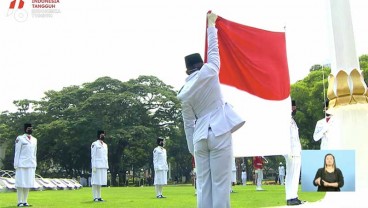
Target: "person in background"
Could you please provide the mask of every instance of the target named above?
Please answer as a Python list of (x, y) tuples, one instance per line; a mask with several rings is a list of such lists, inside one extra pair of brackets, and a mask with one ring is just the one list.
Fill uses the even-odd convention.
[(288, 206), (293, 205), (299, 205), (304, 203), (304, 201), (299, 200), (298, 195), (299, 182), (301, 166), (301, 149), (302, 151), (299, 135), (298, 127), (293, 117), (296, 115), (297, 108), (295, 100), (291, 100), (291, 112), (290, 135), (290, 153), (284, 156), (285, 157), (286, 165), (285, 189), (286, 195), (286, 202)]
[(243, 187), (244, 186), (246, 186), (247, 179), (246, 164), (244, 160), (242, 164), (241, 163), (242, 172), (241, 177)]
[(157, 139), (157, 145), (158, 145), (153, 151), (153, 161), (155, 174), (154, 178), (154, 182), (156, 194), (156, 198), (166, 198), (166, 197), (162, 195), (163, 190), (163, 186), (167, 184), (167, 174), (168, 170), (167, 157), (166, 150), (164, 147), (164, 139), (160, 137), (158, 138)]
[(263, 191), (264, 189), (262, 188), (263, 174), (263, 167), (264, 163), (268, 163), (268, 162), (264, 157), (260, 156), (256, 156), (254, 157), (253, 158), (253, 166), (255, 174), (255, 178), (256, 188), (257, 191)]
[(36, 159), (37, 151), (37, 139), (32, 136), (33, 130), (31, 123), (24, 123), (24, 134), (18, 136), (15, 141), (14, 170), (15, 168), (15, 186), (17, 190), (17, 198), (18, 200), (17, 207), (27, 207), (32, 205), (27, 203), (30, 188), (34, 188), (35, 176), (35, 172), (37, 165), (37, 157)]
[(192, 182), (193, 185), (195, 189), (195, 195), (197, 194), (197, 190), (196, 179), (196, 173), (195, 160), (193, 156), (192, 157), (192, 168), (193, 168), (191, 172)]
[(231, 105), (224, 101), (219, 80), (220, 60), (216, 23), (217, 15), (211, 12), (207, 14), (207, 21), (208, 25), (207, 32), (208, 47), (207, 54), (207, 63), (204, 63), (199, 53), (191, 54), (185, 57), (186, 68), (186, 72), (188, 76), (184, 85), (178, 93), (177, 98), (181, 102), (183, 122), (189, 151), (195, 158), (197, 177), (197, 207), (202, 208), (226, 208), (230, 207), (231, 163), (233, 153), (232, 148), (232, 133), (241, 127), (245, 122), (233, 109)]
[(315, 129), (313, 136), (313, 138), (316, 142), (320, 140), (321, 140), (320, 149), (323, 150), (328, 149), (329, 138), (330, 139), (331, 139), (329, 135), (329, 130), (334, 123), (334, 119), (333, 119), (331, 114), (327, 113), (328, 108), (329, 104), (329, 101), (326, 101), (324, 105), (324, 110), (325, 116), (324, 118), (319, 120), (316, 124)]
[(329, 153), (325, 155), (324, 162), (324, 167), (318, 169), (314, 179), (313, 184), (318, 187), (317, 191), (340, 191), (340, 188), (343, 187), (344, 183), (344, 178), (342, 172), (339, 168), (336, 167), (336, 163), (334, 155), (333, 155)]
[(284, 185), (285, 173), (285, 169), (281, 161), (279, 164), (278, 171), (279, 181), (280, 185)]
[(101, 130), (97, 130), (97, 140), (91, 144), (91, 159), (92, 171), (91, 180), (93, 199), (94, 202), (101, 202), (105, 201), (101, 198), (101, 189), (102, 185), (107, 185), (107, 171), (109, 167), (108, 164), (108, 147), (106, 143), (104, 142), (105, 140), (105, 131)]
[(236, 179), (236, 169), (237, 171), (236, 166), (236, 160), (237, 159), (233, 158), (232, 163), (232, 180), (230, 186), (230, 192), (233, 193), (235, 192), (232, 187), (236, 185), (237, 180)]

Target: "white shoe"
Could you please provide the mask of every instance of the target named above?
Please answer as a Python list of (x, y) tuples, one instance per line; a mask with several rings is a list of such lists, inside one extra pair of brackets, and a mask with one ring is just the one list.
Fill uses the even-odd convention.
[(262, 191), (265, 190), (261, 187), (256, 187), (256, 190), (258, 191)]

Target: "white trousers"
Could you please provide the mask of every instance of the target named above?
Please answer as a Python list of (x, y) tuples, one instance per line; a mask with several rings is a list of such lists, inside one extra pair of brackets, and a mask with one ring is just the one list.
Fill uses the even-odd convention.
[(17, 195), (18, 203), (27, 203), (29, 192), (30, 189), (29, 188), (25, 188), (17, 187)]
[(93, 199), (100, 198), (101, 198), (101, 185), (92, 185), (92, 189)]
[(287, 200), (299, 197), (298, 196), (297, 192), (298, 194), (299, 181), (301, 166), (301, 157), (299, 156), (284, 156), (286, 161), (286, 171), (285, 184), (286, 200)]
[(245, 171), (243, 171), (242, 174), (242, 184), (245, 186), (246, 185), (247, 175)]
[(256, 178), (256, 185), (257, 187), (261, 187), (262, 186), (263, 176), (263, 170), (261, 169), (257, 169), (255, 170)]
[(284, 185), (284, 181), (285, 177), (284, 175), (279, 175), (279, 177), (280, 185)]
[(197, 173), (197, 208), (230, 208), (230, 190), (232, 166), (232, 138), (230, 132), (224, 134), (216, 137), (210, 129), (209, 134), (207, 139), (203, 139), (194, 144), (194, 154)]
[(163, 189), (163, 185), (155, 185), (156, 196), (158, 196), (162, 195)]

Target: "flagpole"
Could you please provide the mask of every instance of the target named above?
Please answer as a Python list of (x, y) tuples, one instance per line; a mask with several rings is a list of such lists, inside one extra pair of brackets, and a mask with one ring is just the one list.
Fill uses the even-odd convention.
[[(330, 18), (330, 31), (331, 61), (331, 74), (329, 74), (327, 96), (330, 100), (328, 112), (333, 115), (336, 125), (329, 130), (334, 135), (329, 142), (328, 149), (339, 150), (355, 150), (355, 161), (347, 161), (351, 163), (355, 162), (355, 188), (355, 192), (345, 192), (341, 193), (327, 192), (324, 199), (320, 203), (327, 207), (331, 206), (344, 207), (354, 206), (359, 207), (366, 207), (366, 203), (356, 204), (354, 202), (360, 201), (367, 196), (368, 190), (368, 167), (367, 163), (368, 153), (368, 147), (366, 126), (368, 122), (368, 108), (367, 87), (360, 69), (358, 57), (356, 52), (352, 21), (349, 0), (329, 0)], [(354, 181), (350, 178), (345, 178), (345, 184)]]

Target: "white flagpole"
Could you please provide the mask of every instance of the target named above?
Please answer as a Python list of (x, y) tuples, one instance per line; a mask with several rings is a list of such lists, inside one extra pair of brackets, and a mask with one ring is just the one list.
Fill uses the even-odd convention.
[[(366, 207), (366, 203), (354, 203), (365, 198), (368, 194), (368, 167), (367, 163), (368, 153), (368, 147), (366, 126), (368, 122), (368, 109), (367, 88), (360, 70), (358, 58), (356, 51), (349, 0), (329, 0), (331, 23), (330, 31), (331, 61), (331, 73), (329, 78), (328, 97), (330, 100), (329, 111), (333, 114), (336, 124), (331, 130), (334, 136), (329, 144), (329, 149), (346, 150), (355, 150), (355, 192), (327, 192), (323, 200), (318, 204), (324, 207)], [(345, 183), (349, 183), (349, 178), (345, 178)]]

